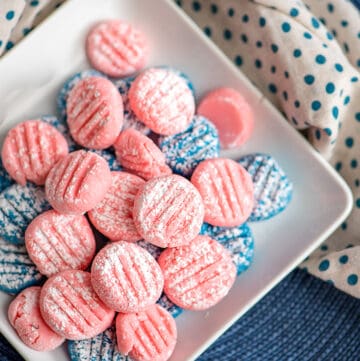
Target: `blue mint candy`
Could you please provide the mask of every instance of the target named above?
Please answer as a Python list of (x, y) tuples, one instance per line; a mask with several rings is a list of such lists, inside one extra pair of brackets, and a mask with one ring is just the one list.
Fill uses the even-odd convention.
[(107, 148), (109, 149), (97, 150), (92, 150), (90, 149), (91, 152), (93, 152), (102, 157), (107, 161), (111, 171), (120, 171), (122, 170), (121, 166), (117, 160), (114, 152), (112, 148)]
[(67, 99), (68, 95), (75, 85), (81, 80), (90, 77), (95, 76), (102, 77), (106, 77), (105, 75), (93, 69), (89, 69), (77, 73), (72, 76), (64, 83), (57, 96), (57, 104), (60, 115), (64, 118), (66, 117), (66, 107)]
[(194, 96), (195, 94), (195, 88), (191, 80), (188, 76), (188, 75), (178, 69), (167, 66), (160, 66), (159, 68), (165, 69), (170, 71), (177, 75), (184, 80), (189, 88), (193, 94)]
[(191, 176), (193, 171), (199, 163), (206, 159), (215, 158), (219, 156), (220, 146), (218, 133), (216, 127), (208, 120), (202, 116), (194, 116), (194, 117), (188, 128), (182, 132), (171, 136), (161, 137), (159, 140), (159, 146), (161, 150), (165, 155), (168, 164), (173, 171), (173, 172), (187, 177)]
[(118, 89), (121, 95), (123, 100), (124, 112), (124, 117), (123, 130), (130, 128), (135, 129), (145, 135), (150, 134), (150, 129), (145, 126), (136, 116), (134, 112), (131, 110), (129, 101), (128, 97), (128, 93), (132, 83), (135, 79), (135, 77), (127, 77), (129, 78), (116, 79), (112, 81)]
[(200, 234), (206, 235), (216, 240), (229, 250), (232, 256), (232, 259), (236, 266), (238, 275), (248, 269), (252, 262), (254, 254), (254, 238), (251, 230), (247, 224), (245, 223), (240, 226), (228, 228), (226, 227), (219, 227), (204, 223), (201, 229)]
[(259, 221), (268, 219), (276, 215), (285, 209), (292, 199), (293, 186), (287, 176), (277, 163), (274, 158), (266, 154), (255, 153), (247, 155), (239, 159), (238, 161), (251, 175), (254, 185), (255, 204), (254, 209), (249, 218), (248, 221)]
[(0, 238), (0, 291), (2, 291), (11, 294), (16, 294), (30, 286), (41, 284), (44, 278), (36, 268), (36, 267), (31, 260), (24, 245), (15, 245), (7, 243), (6, 241)]
[(103, 332), (96, 336), (92, 338), (83, 340), (75, 341), (67, 341), (68, 351), (71, 361), (131, 361), (130, 358), (121, 354), (120, 353), (117, 347), (116, 334), (114, 325)]
[(3, 191), (0, 195), (0, 236), (10, 243), (19, 245), (24, 243), (24, 236), (26, 228), (35, 217), (46, 210), (50, 209), (50, 206), (45, 197), (44, 189), (29, 183), (24, 186), (14, 184)]
[(0, 158), (0, 192), (1, 192), (11, 185), (15, 183), (5, 169), (1, 160)]

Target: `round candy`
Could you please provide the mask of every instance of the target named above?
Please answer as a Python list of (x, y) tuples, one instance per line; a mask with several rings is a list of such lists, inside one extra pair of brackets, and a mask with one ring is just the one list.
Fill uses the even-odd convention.
[(197, 113), (204, 116), (213, 122), (217, 128), (219, 133), (221, 146), (226, 149), (240, 146), (249, 139), (253, 131), (254, 125), (254, 117), (253, 112), (250, 106), (240, 93), (233, 89), (229, 88), (219, 88), (207, 94), (201, 101), (197, 109)]
[(144, 249), (132, 243), (124, 242), (115, 242), (105, 247), (96, 255), (92, 264), (91, 273), (92, 284), (95, 290), (103, 302), (109, 307), (119, 312), (136, 312), (144, 309), (150, 305), (155, 303), (162, 293), (163, 285), (163, 276), (158, 264), (152, 256)]
[(99, 77), (90, 77), (81, 80), (76, 84), (69, 94), (67, 100), (67, 120), (71, 134), (75, 141), (84, 147), (98, 149), (104, 149), (112, 145), (119, 134), (123, 124), (123, 106), (122, 99), (116, 87), (110, 81), (105, 78)]
[(192, 241), (199, 232), (204, 218), (204, 209), (202, 200), (200, 195), (196, 188), (186, 179), (177, 175), (171, 175), (153, 179), (147, 182), (144, 187), (140, 190), (135, 199), (133, 215), (135, 224), (139, 233), (146, 241), (151, 243), (160, 247), (175, 247), (187, 244)]
[(62, 344), (65, 340), (64, 338), (53, 331), (44, 321), (40, 313), (39, 300), (41, 287), (30, 287), (21, 292), (9, 305), (8, 316), (10, 323), (16, 331), (22, 341), (29, 347), (38, 351), (49, 351), (53, 350)]
[(171, 174), (171, 169), (166, 165), (165, 156), (155, 144), (152, 140), (134, 129), (127, 129), (121, 133), (114, 145), (117, 159), (122, 166), (129, 171), (138, 175), (146, 180), (163, 175)]
[(180, 70), (172, 67), (166, 66), (160, 66), (159, 68), (171, 71), (172, 72), (184, 80), (187, 85), (191, 91), (194, 96), (195, 94), (195, 90), (194, 85), (189, 76)]
[(197, 165), (206, 159), (217, 158), (220, 150), (219, 139), (217, 131), (214, 125), (204, 117), (200, 116), (194, 116), (193, 120), (188, 128), (184, 131), (175, 135), (160, 138), (159, 146), (161, 150), (165, 155), (167, 163), (175, 173), (185, 176), (190, 176)]
[(63, 135), (52, 126), (39, 120), (28, 120), (17, 125), (8, 132), (3, 145), (1, 154), (4, 167), (15, 181), (21, 185), (25, 185), (27, 180), (31, 181), (38, 185), (43, 185), (50, 170), (56, 162), (68, 154), (68, 145)]
[(170, 357), (175, 347), (177, 338), (177, 330), (175, 320), (165, 309), (158, 305), (152, 305), (145, 310), (137, 313), (123, 314), (119, 313), (116, 318), (116, 324), (117, 342), (119, 351), (125, 355), (129, 355), (133, 361), (167, 361)]
[(93, 209), (88, 214), (91, 222), (96, 228), (99, 231), (108, 238), (113, 241), (117, 241), (124, 240), (132, 242), (142, 239), (137, 231), (133, 219), (132, 214), (135, 196), (140, 188), (145, 182), (144, 180), (134, 175), (124, 172), (111, 172), (112, 184), (102, 201)]
[(78, 269), (85, 270), (89, 265), (94, 255), (96, 247), (94, 235), (85, 216), (81, 215), (62, 215), (53, 210), (50, 210), (36, 217), (31, 223), (27, 229), (25, 235), (25, 244), (30, 257), (37, 267), (40, 272), (48, 277), (52, 275), (68, 269)]
[(45, 189), (47, 198), (49, 202), (58, 212), (68, 214), (82, 214), (95, 207), (104, 197), (111, 184), (111, 173), (108, 164), (103, 158), (92, 152), (87, 152), (83, 150), (79, 150), (70, 154), (57, 163), (51, 170), (46, 180)]
[(137, 77), (131, 86), (129, 94), (129, 99), (131, 108), (139, 119), (147, 126), (156, 133), (164, 135), (171, 135), (185, 130), (193, 118), (195, 107), (194, 98), (190, 90), (184, 80), (169, 70), (152, 68), (145, 71)]
[(41, 290), (40, 299), (40, 308), (41, 314), (47, 324), (57, 333), (70, 340), (79, 340), (93, 337), (107, 329), (112, 324), (115, 312), (107, 307), (99, 298), (92, 287), (90, 273), (78, 270), (68, 270), (57, 274), (48, 279)]
[(88, 35), (86, 45), (86, 51), (90, 62), (95, 68), (112, 77), (123, 77), (131, 74), (141, 69), (145, 64), (148, 57), (148, 45), (145, 35), (138, 29), (132, 25), (122, 20), (106, 20), (98, 24), (92, 29)]
[(246, 221), (252, 211), (254, 203), (254, 193), (252, 179), (246, 170), (236, 162), (229, 159), (219, 158), (204, 161), (197, 166), (191, 178), (191, 181), (201, 194), (205, 208), (205, 222), (215, 226), (231, 227), (240, 225)]
[(203, 310), (213, 306), (226, 296), (235, 281), (236, 273), (236, 269), (230, 254), (221, 244), (207, 236), (197, 236), (189, 245), (173, 248), (166, 249), (160, 256), (158, 261), (164, 275), (164, 291), (171, 301), (177, 305), (185, 309), (196, 310)]
[(238, 162), (248, 171), (252, 178), (254, 185), (254, 189), (255, 205), (248, 221), (259, 221), (271, 218), (278, 214), (286, 208), (292, 199), (293, 185), (283, 170), (278, 164), (274, 158), (269, 155), (257, 153), (259, 154), (250, 154), (239, 159)]

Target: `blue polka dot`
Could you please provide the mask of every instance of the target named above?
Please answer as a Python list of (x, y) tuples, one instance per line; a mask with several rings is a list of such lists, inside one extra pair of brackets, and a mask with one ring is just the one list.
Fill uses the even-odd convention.
[(301, 56), (302, 54), (301, 50), (299, 49), (295, 49), (293, 53), (293, 56), (297, 58)]
[(325, 25), (326, 25), (326, 20), (325, 19), (321, 17), (320, 19), (319, 17), (319, 21)]
[(326, 271), (329, 268), (330, 264), (329, 260), (325, 259), (326, 260), (321, 261), (318, 267), (319, 271), (324, 272), (322, 271)]
[(288, 99), (288, 93), (285, 91), (283, 91), (283, 97), (286, 102)]
[(294, 102), (294, 106), (297, 108), (301, 107), (300, 106), (300, 101), (299, 100), (295, 100)]
[(356, 207), (359, 208), (360, 208), (360, 198), (358, 198), (355, 203), (356, 203)]
[(290, 16), (294, 17), (298, 16), (299, 12), (298, 9), (294, 8), (293, 7), (290, 11)]
[(321, 138), (321, 133), (319, 129), (316, 129), (315, 133), (316, 139), (320, 140)]
[(341, 26), (346, 27), (348, 26), (348, 21), (344, 20), (341, 21)]
[(347, 228), (347, 224), (348, 223), (344, 222), (341, 224), (341, 228), (342, 230), (346, 230)]
[(193, 1), (192, 6), (193, 10), (196, 11), (196, 12), (201, 10), (201, 4), (197, 1)]
[(331, 136), (332, 134), (332, 130), (329, 128), (324, 128), (324, 130), (328, 136)]
[(324, 244), (320, 247), (322, 251), (327, 251), (328, 250), (328, 246), (325, 244)]
[(11, 50), (9, 49), (13, 48), (14, 44), (13, 42), (9, 41), (8, 41), (6, 45), (6, 50)]
[(354, 181), (356, 187), (359, 187), (360, 185), (360, 180), (359, 179), (355, 179), (355, 183)]
[(229, 8), (228, 11), (228, 15), (229, 17), (233, 17), (235, 13), (234, 9), (233, 8)]
[(218, 6), (216, 4), (212, 4), (210, 7), (211, 12), (214, 14), (216, 14), (218, 11)]
[(249, 17), (246, 13), (244, 16), (243, 14), (242, 20), (245, 24), (246, 23), (249, 21)]
[(357, 62), (357, 67), (360, 67), (360, 59), (358, 59)]
[(288, 22), (284, 22), (281, 27), (282, 27), (282, 31), (286, 33), (287, 33), (291, 30), (291, 26)]
[(248, 38), (246, 34), (241, 34), (241, 40), (245, 43), (249, 42), (248, 41)]
[(261, 48), (263, 44), (262, 43), (261, 41), (257, 41), (256, 43), (256, 47)]
[(236, 65), (239, 66), (241, 66), (243, 64), (243, 60), (241, 56), (239, 55), (237, 55), (234, 60)]
[(356, 77), (353, 77), (349, 80), (352, 82), (357, 82), (358, 81), (358, 77), (354, 76)]
[(345, 144), (348, 148), (352, 148), (354, 144), (354, 139), (351, 137), (347, 137), (345, 140)]
[(266, 19), (264, 17), (260, 17), (259, 19), (259, 23), (260, 27), (264, 27), (266, 24)]
[(332, 114), (335, 119), (337, 119), (339, 114), (339, 110), (337, 106), (334, 106), (332, 109)]
[(298, 125), (298, 122), (296, 118), (295, 117), (291, 117), (292, 122), (296, 125)]
[(34, 0), (30, 2), (30, 5), (34, 7), (39, 5), (39, 1), (38, 0)]
[(335, 86), (334, 83), (330, 82), (328, 84), (327, 82), (325, 89), (328, 94), (332, 94), (335, 90)]
[(271, 83), (270, 83), (268, 87), (270, 92), (275, 94), (277, 92), (277, 88), (275, 84)]
[(272, 65), (270, 69), (271, 73), (274, 73), (272, 74), (276, 73), (276, 68), (273, 64), (273, 67)]
[(311, 39), (312, 37), (311, 33), (307, 32), (304, 32), (303, 36), (307, 39)]
[(346, 96), (344, 99), (343, 105), (344, 104), (345, 105), (349, 104), (351, 98), (349, 97), (351, 96)]
[(322, 64), (320, 65), (325, 64), (326, 60), (326, 57), (324, 55), (318, 54), (320, 55), (317, 55), (315, 59), (316, 63), (320, 64)]
[(317, 100), (316, 100), (311, 103), (311, 107), (313, 111), (318, 111), (321, 107), (321, 102)]
[(311, 20), (312, 26), (317, 29), (318, 27), (319, 29), (320, 25), (319, 21), (315, 18), (313, 17)]
[(0, 47), (1, 47), (3, 42), (2, 41), (1, 39), (0, 41)]
[(350, 50), (348, 45), (345, 41), (343, 44), (345, 52), (348, 53), (349, 53)]
[(348, 261), (348, 256), (346, 255), (341, 255), (343, 256), (339, 257), (339, 262), (342, 264), (346, 264)]
[(355, 115), (355, 119), (359, 122), (360, 122), (360, 112), (357, 112)]
[(14, 18), (15, 14), (16, 13), (12, 10), (11, 10), (7, 12), (5, 17), (6, 17), (7, 20), (12, 20)]
[(334, 281), (330, 279), (326, 280), (326, 284), (327, 283), (330, 285), (334, 286)]
[(257, 69), (258, 67), (258, 69), (262, 67), (262, 63), (261, 60), (257, 59), (255, 61), (255, 65)]
[(333, 40), (333, 35), (329, 32), (327, 32), (326, 35), (328, 40)]
[(25, 36), (29, 34), (31, 30), (32, 29), (26, 28), (24, 28), (23, 31), (23, 35)]
[(229, 29), (225, 29), (223, 35), (226, 40), (230, 40), (232, 37), (232, 33)]
[(337, 170), (339, 172), (342, 168), (342, 163), (341, 162), (337, 162), (335, 165), (336, 172)]
[(356, 274), (352, 274), (348, 276), (347, 281), (349, 285), (353, 286), (357, 284), (358, 280), (358, 276)]
[(182, 1), (180, 0), (176, 0), (176, 4), (180, 7), (182, 6)]
[(345, 247), (347, 248), (351, 248), (355, 246), (353, 244), (349, 244)]
[(337, 35), (337, 33), (335, 29), (334, 30), (333, 28), (332, 33), (335, 38)]
[(334, 10), (334, 5), (330, 3), (327, 5), (328, 12), (329, 11), (331, 14)]
[(358, 165), (358, 163), (356, 159), (352, 159), (350, 163), (351, 168), (356, 168)]
[(204, 33), (209, 37), (211, 37), (212, 32), (210, 27), (206, 26), (205, 28), (204, 26)]
[(337, 63), (335, 64), (335, 68), (338, 72), (342, 72), (343, 70), (343, 66), (341, 64)]
[(306, 84), (311, 85), (314, 83), (315, 79), (315, 77), (313, 75), (309, 74), (305, 76), (304, 75), (304, 80)]
[(272, 44), (271, 47), (271, 51), (272, 49), (273, 53), (277, 53), (278, 51), (278, 46), (276, 44)]

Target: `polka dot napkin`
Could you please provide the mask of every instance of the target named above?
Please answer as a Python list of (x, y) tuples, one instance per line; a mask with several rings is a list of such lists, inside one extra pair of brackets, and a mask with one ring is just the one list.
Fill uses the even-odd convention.
[[(346, 180), (353, 191), (355, 204), (351, 215), (333, 235), (300, 266), (354, 296), (360, 297), (360, 82), (360, 16), (355, 7), (347, 0), (202, 0), (176, 0), (176, 2), (234, 62), (251, 80), (284, 114), (291, 125), (305, 133), (315, 148), (329, 160)], [(0, 0), (0, 55), (8, 50), (64, 0)]]

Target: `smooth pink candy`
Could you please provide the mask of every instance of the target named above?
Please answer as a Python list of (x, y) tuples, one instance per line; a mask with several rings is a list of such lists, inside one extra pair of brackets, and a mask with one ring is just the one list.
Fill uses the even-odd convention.
[(46, 180), (45, 187), (46, 195), (49, 202), (58, 212), (66, 214), (82, 214), (94, 208), (104, 197), (111, 184), (111, 171), (105, 159), (98, 155), (92, 152), (87, 152), (82, 150), (71, 153), (66, 157), (59, 161), (51, 170)]
[(197, 109), (197, 114), (203, 115), (214, 123), (218, 130), (221, 146), (226, 149), (232, 148), (240, 146), (248, 140), (253, 132), (254, 124), (254, 117), (253, 112), (249, 104), (241, 94), (235, 90), (230, 88), (219, 88), (205, 95), (205, 96), (201, 101)]
[(239, 164), (231, 159), (218, 158), (202, 161), (196, 168), (190, 180), (200, 193), (204, 203), (205, 211), (204, 221), (214, 226), (229, 227), (238, 226), (245, 222), (252, 212), (254, 205), (254, 189), (252, 179), (248, 172)]
[(127, 129), (122, 132), (114, 145), (117, 159), (122, 166), (129, 171), (147, 180), (164, 175), (168, 175), (172, 173), (171, 169), (167, 166), (165, 156), (152, 140), (135, 129)]
[(8, 315), (9, 321), (25, 345), (37, 351), (49, 351), (53, 350), (62, 344), (65, 340), (64, 338), (53, 331), (45, 322), (40, 314), (39, 301), (41, 287), (29, 287), (18, 294), (14, 300), (10, 304), (8, 310)]
[(84, 147), (96, 149), (105, 149), (112, 145), (118, 136), (123, 125), (123, 102), (120, 94), (114, 84), (105, 78), (101, 77), (89, 77), (79, 81), (70, 92), (68, 96), (66, 108), (67, 116), (67, 122), (69, 126), (70, 132), (75, 141)]
[(165, 281), (164, 288), (164, 292), (173, 303), (185, 309), (196, 310), (204, 310), (213, 306), (227, 295), (235, 280), (236, 276), (236, 267), (232, 261), (230, 253), (218, 242), (206, 236), (199, 235), (188, 245), (175, 248), (169, 248), (164, 251), (158, 259), (159, 264), (163, 272)]
[(145, 35), (139, 29), (128, 23), (122, 20), (106, 20), (96, 25), (90, 32), (87, 37), (86, 48), (88, 58), (93, 67), (112, 77), (122, 77), (127, 76), (139, 70), (145, 66), (148, 57), (149, 49)]
[(32, 221), (26, 230), (25, 235), (25, 242), (26, 248), (30, 257), (40, 272), (48, 277), (65, 270), (72, 269), (76, 269), (85, 270), (91, 262), (96, 250), (96, 245), (94, 235), (88, 222), (85, 216), (81, 215), (62, 215), (53, 210), (50, 210), (39, 215)]
[(185, 130), (191, 121), (193, 117), (195, 109), (195, 102), (191, 91), (184, 80), (169, 70), (151, 68), (141, 73), (132, 84), (129, 93), (129, 100), (131, 108), (139, 119), (148, 127), (156, 133), (164, 135), (170, 135), (178, 133)]
[(126, 314), (119, 313), (116, 318), (117, 347), (122, 354), (130, 356), (133, 361), (165, 361), (169, 359), (175, 347), (177, 338), (177, 330), (175, 321), (168, 311), (156, 303), (142, 312)]
[(199, 232), (204, 218), (204, 206), (200, 195), (197, 189), (186, 179), (177, 175), (172, 175), (152, 179), (144, 185), (135, 198), (133, 215), (135, 224), (140, 235), (148, 242), (160, 247), (175, 247), (187, 244), (193, 240)]
[(78, 270), (67, 270), (53, 276), (46, 281), (41, 291), (40, 298), (40, 309), (42, 317), (52, 330), (66, 338), (72, 340), (80, 340), (90, 338), (95, 336), (107, 329), (112, 324), (115, 314), (115, 312), (107, 307), (99, 298), (92, 287), (90, 273)]
[(124, 172), (111, 172), (112, 184), (102, 201), (88, 213), (91, 222), (95, 227), (99, 231), (108, 238), (113, 241), (119, 241), (123, 240), (132, 242), (140, 240), (141, 238), (135, 227), (132, 214), (135, 196), (139, 190), (146, 182), (142, 179), (132, 174)]
[(135, 244), (127, 242), (116, 242), (108, 245), (99, 251), (92, 264), (91, 273), (91, 279), (93, 287), (100, 298), (107, 306), (119, 312), (137, 312), (145, 309), (156, 302), (162, 293), (163, 285), (163, 276), (159, 266), (154, 258), (143, 248)]
[(21, 185), (25, 185), (27, 180), (31, 181), (38, 185), (43, 185), (50, 170), (58, 160), (62, 158), (68, 154), (68, 145), (63, 135), (57, 129), (50, 125), (39, 120), (29, 120), (19, 124), (10, 130), (5, 138), (2, 150), (2, 161), (5, 168), (12, 178)]

